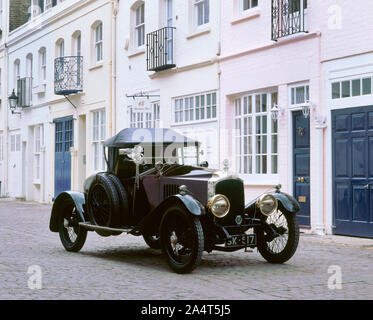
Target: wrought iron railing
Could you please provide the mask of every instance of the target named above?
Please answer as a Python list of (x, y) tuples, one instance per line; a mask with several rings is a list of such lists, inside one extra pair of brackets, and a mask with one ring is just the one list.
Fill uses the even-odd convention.
[(67, 57), (60, 57), (55, 59), (55, 72), (54, 91), (56, 95), (64, 95), (75, 94), (83, 91), (83, 56), (69, 56)]
[(174, 27), (165, 27), (158, 30), (147, 34), (147, 71), (160, 71), (176, 67), (174, 60)]
[(305, 11), (307, 8), (307, 0), (272, 0), (272, 40), (276, 41), (280, 38), (288, 36), (297, 33), (306, 32), (306, 20)]

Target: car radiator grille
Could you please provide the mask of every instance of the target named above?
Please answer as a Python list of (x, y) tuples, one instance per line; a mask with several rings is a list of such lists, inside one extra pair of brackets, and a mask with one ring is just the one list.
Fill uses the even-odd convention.
[(163, 188), (163, 199), (167, 199), (169, 197), (173, 195), (178, 194), (179, 190), (179, 186), (177, 185), (169, 184), (165, 184)]
[(243, 181), (239, 179), (227, 179), (216, 183), (215, 194), (223, 194), (229, 199), (231, 207), (230, 206), (230, 211), (226, 217), (222, 219), (219, 219), (219, 223), (223, 225), (235, 225), (235, 217), (238, 215), (243, 214), (244, 210), (244, 188)]

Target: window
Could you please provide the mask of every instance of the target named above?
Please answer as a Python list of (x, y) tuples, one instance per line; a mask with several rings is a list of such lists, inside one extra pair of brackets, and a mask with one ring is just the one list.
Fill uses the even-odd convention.
[[(74, 38), (74, 55), (76, 56), (80, 56), (82, 55), (81, 50), (81, 33), (79, 32)], [(101, 26), (101, 46), (102, 44), (102, 24)], [(101, 47), (101, 51), (102, 53), (102, 49)]]
[(93, 167), (94, 171), (98, 171), (105, 170), (104, 144), (106, 127), (105, 122), (106, 122), (105, 115), (105, 110), (99, 110), (93, 112), (93, 130), (92, 134), (93, 134), (92, 138), (93, 150)]
[(28, 77), (32, 78), (33, 76), (33, 58), (32, 54), (28, 54), (26, 58), (26, 77)]
[(46, 82), (46, 50), (45, 48), (41, 48), (39, 51), (39, 83), (43, 83)]
[(210, 18), (209, 1), (210, 0), (194, 0), (194, 5), (195, 19), (196, 25), (197, 27), (205, 24), (209, 23)]
[(245, 11), (258, 6), (258, 0), (241, 0), (242, 6), (242, 10)]
[(41, 154), (43, 143), (43, 125), (39, 125), (34, 127), (34, 180), (39, 182), (40, 178), (41, 158)]
[(217, 95), (215, 91), (211, 93), (206, 93), (198, 95), (179, 98), (174, 100), (174, 123), (178, 124), (181, 123), (186, 123), (199, 121), (214, 120), (217, 118)]
[(372, 84), (372, 77), (367, 77), (363, 78), (349, 80), (336, 82), (331, 83), (331, 93), (332, 99), (337, 99), (370, 95), (373, 93)]
[(57, 42), (57, 57), (64, 57), (65, 55), (65, 50), (64, 41), (65, 40), (61, 39)]
[(20, 151), (20, 134), (11, 134), (10, 137), (10, 151), (12, 152), (16, 152)]
[(277, 102), (277, 92), (272, 93), (252, 94), (235, 99), (235, 124), (236, 134), (235, 138), (236, 148), (236, 162), (237, 170), (240, 174), (253, 175), (269, 175), (278, 173), (278, 124), (277, 120), (273, 120), (271, 116), (271, 109)]
[(94, 34), (95, 40), (95, 62), (97, 63), (102, 61), (103, 59), (103, 28), (102, 23), (99, 23), (95, 28)]
[(20, 78), (20, 61), (17, 59), (14, 63), (14, 82), (13, 87), (17, 92), (18, 86), (18, 81)]
[(307, 85), (305, 85), (303, 86), (292, 87), (291, 90), (291, 104), (294, 105), (303, 104), (309, 101), (310, 100), (309, 93), (309, 86)]
[(130, 116), (129, 115), (130, 123), (131, 124), (129, 124), (131, 128), (159, 128), (160, 126), (160, 106), (159, 102), (152, 102), (149, 110), (144, 110), (142, 111), (136, 110), (131, 106), (129, 106), (129, 110)]
[(145, 4), (143, 3), (139, 5), (135, 11), (135, 45), (136, 47), (140, 47), (144, 45), (145, 43)]

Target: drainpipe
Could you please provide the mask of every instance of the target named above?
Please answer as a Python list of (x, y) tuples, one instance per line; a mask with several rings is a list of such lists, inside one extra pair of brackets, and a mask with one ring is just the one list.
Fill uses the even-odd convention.
[(327, 126), (325, 116), (323, 116), (323, 112), (322, 108), (324, 101), (324, 97), (323, 76), (321, 60), (321, 32), (319, 35), (318, 44), (319, 76), (319, 101), (318, 105), (319, 109), (319, 113), (316, 113), (315, 117), (316, 141), (318, 148), (317, 152), (315, 153), (316, 163), (316, 168), (318, 168), (317, 177), (317, 190), (316, 219), (315, 230), (316, 234), (321, 235), (325, 234), (324, 212), (325, 190), (325, 185), (324, 181), (325, 177), (324, 152), (324, 133)]
[(116, 76), (117, 60), (117, 17), (119, 9), (119, 0), (111, 0), (112, 9), (111, 30), (112, 30), (111, 43), (111, 55), (110, 72), (111, 76), (110, 83), (111, 90), (110, 107), (111, 105), (110, 112), (110, 136), (114, 135), (116, 132), (116, 99), (116, 85), (117, 75)]

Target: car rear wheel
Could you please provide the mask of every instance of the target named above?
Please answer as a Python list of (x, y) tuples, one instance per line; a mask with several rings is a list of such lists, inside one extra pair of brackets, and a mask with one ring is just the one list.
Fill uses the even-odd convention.
[(81, 220), (76, 208), (71, 198), (62, 209), (61, 213), (59, 220), (59, 233), (61, 241), (64, 247), (67, 251), (74, 252), (78, 252), (84, 245), (86, 240), (87, 234), (87, 230), (79, 226), (78, 224)]
[(258, 249), (262, 256), (270, 263), (283, 263), (289, 260), (294, 254), (297, 248), (299, 240), (299, 228), (297, 218), (295, 214), (279, 210), (273, 214), (266, 218), (266, 223), (271, 226), (273, 230), (275, 230), (278, 235), (277, 237), (273, 237), (262, 228), (257, 228), (257, 233)]
[(204, 236), (201, 223), (198, 217), (192, 216), (183, 208), (178, 206), (175, 206), (168, 209), (163, 217), (161, 222), (160, 233), (161, 246), (170, 267), (177, 273), (188, 273), (197, 267), (201, 260), (204, 247)]

